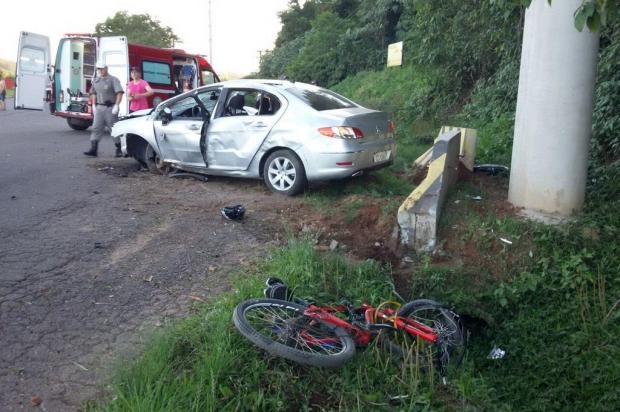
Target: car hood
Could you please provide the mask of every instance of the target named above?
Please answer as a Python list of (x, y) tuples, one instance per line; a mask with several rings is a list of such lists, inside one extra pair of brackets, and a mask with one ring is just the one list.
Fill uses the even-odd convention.
[(146, 138), (153, 135), (153, 119), (148, 115), (152, 109), (140, 111), (146, 113), (139, 115), (134, 115), (134, 113), (140, 113), (136, 112), (132, 113), (133, 116), (128, 116), (121, 119), (114, 124), (111, 131), (111, 135), (115, 137), (125, 134), (135, 134)]
[(119, 122), (120, 121), (137, 117), (140, 117), (148, 115), (155, 109), (152, 108), (147, 108), (149, 109), (144, 109), (132, 112), (125, 116), (119, 118)]

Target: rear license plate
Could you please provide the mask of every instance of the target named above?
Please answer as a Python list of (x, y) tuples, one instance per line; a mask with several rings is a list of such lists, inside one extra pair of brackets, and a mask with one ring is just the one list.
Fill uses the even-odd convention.
[(374, 159), (374, 163), (377, 163), (386, 161), (390, 158), (391, 152), (391, 150), (385, 150), (387, 151), (382, 151), (375, 153), (373, 159)]

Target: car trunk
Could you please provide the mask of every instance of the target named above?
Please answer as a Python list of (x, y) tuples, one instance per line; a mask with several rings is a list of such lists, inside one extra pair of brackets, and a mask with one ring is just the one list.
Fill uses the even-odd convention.
[(352, 108), (333, 110), (330, 114), (336, 115), (342, 119), (340, 125), (355, 127), (361, 130), (364, 136), (360, 143), (377, 141), (389, 138), (389, 121), (387, 113), (359, 107), (356, 108)]

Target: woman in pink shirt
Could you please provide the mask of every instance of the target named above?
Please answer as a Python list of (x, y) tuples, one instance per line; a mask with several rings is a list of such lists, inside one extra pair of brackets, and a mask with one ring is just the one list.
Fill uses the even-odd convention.
[(141, 70), (137, 67), (131, 67), (131, 79), (128, 85), (129, 112), (133, 112), (135, 111), (149, 108), (148, 97), (153, 95), (154, 93), (148, 82), (141, 78)]

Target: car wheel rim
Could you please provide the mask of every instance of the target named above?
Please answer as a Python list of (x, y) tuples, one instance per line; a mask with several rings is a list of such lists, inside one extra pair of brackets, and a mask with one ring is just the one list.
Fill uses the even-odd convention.
[(163, 174), (166, 174), (168, 171), (168, 166), (163, 162), (161, 158), (150, 145), (147, 149), (146, 157), (147, 161), (148, 161), (155, 165), (155, 168)]
[(268, 171), (268, 177), (269, 181), (274, 188), (280, 191), (285, 191), (294, 185), (296, 177), (296, 171), (294, 166), (290, 160), (284, 157), (280, 157), (273, 160), (270, 165)]
[(156, 165), (156, 166), (159, 170), (163, 170), (165, 166), (165, 165), (159, 155), (155, 154), (153, 159)]

